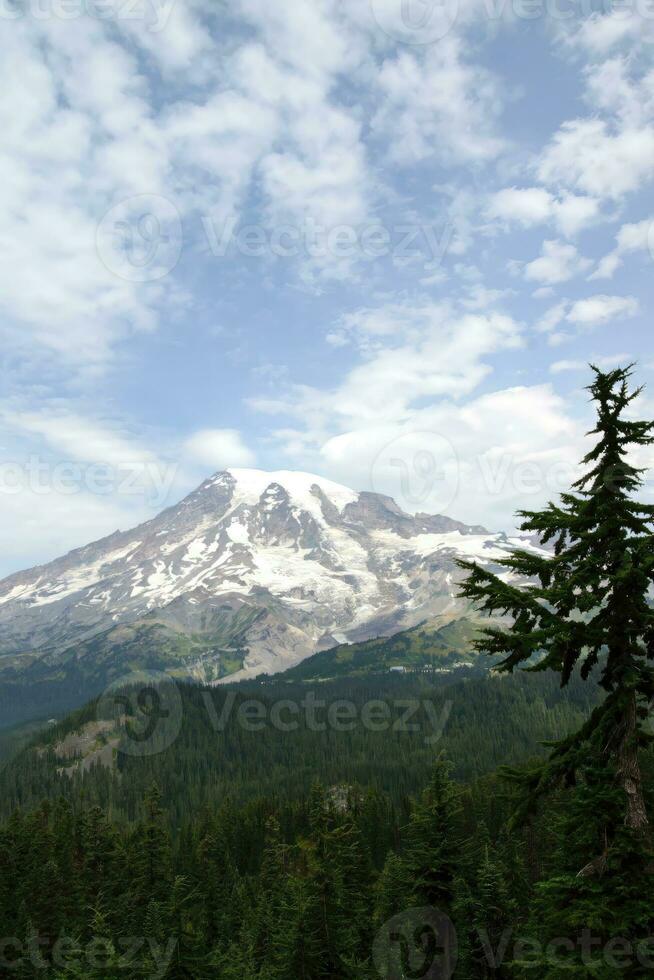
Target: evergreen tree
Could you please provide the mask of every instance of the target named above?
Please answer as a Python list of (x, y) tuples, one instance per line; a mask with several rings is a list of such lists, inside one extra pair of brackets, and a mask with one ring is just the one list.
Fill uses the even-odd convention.
[(170, 837), (161, 803), (161, 792), (154, 783), (144, 798), (144, 818), (137, 827), (132, 842), (134, 877), (132, 891), (134, 906), (133, 911), (138, 922), (144, 924), (146, 914), (162, 908), (169, 897), (172, 884), (172, 858)]
[[(644, 862), (639, 840), (622, 822), (624, 807), (621, 790), (604, 767), (595, 765), (583, 768), (577, 786), (560, 796), (548, 807), (547, 816), (554, 840), (548, 852), (544, 854), (544, 875), (536, 885), (529, 903), (529, 918), (523, 934), (536, 942), (527, 944), (527, 954), (513, 964), (514, 975), (527, 978), (536, 975), (551, 980), (572, 976), (608, 980), (620, 975), (635, 977), (651, 975), (651, 938), (654, 928), (654, 902), (651, 895), (652, 880), (650, 871)], [(598, 852), (603, 853), (606, 865), (603, 875), (578, 874), (579, 863), (590, 863)], [(632, 950), (623, 970), (618, 969), (612, 958), (613, 943), (616, 953), (627, 947)], [(610, 847), (606, 836), (606, 825), (617, 827)], [(643, 956), (639, 964), (639, 949), (647, 954), (647, 969)]]
[[(540, 672), (551, 668), (559, 673), (563, 687), (568, 684), (577, 666), (586, 681), (594, 670), (606, 696), (585, 724), (572, 735), (556, 743), (546, 764), (533, 768), (526, 779), (532, 801), (558, 783), (575, 784), (581, 766), (595, 756), (611, 771), (622, 792), (624, 825), (647, 845), (649, 831), (639, 754), (650, 738), (644, 727), (649, 703), (654, 695), (654, 613), (647, 599), (654, 578), (654, 506), (637, 502), (635, 495), (642, 485), (644, 471), (633, 464), (633, 454), (654, 442), (654, 423), (630, 419), (631, 408), (641, 389), (629, 390), (630, 367), (605, 373), (593, 367), (595, 377), (589, 388), (597, 410), (596, 443), (582, 461), (588, 469), (558, 504), (551, 503), (541, 511), (521, 511), (523, 530), (538, 533), (543, 545), (553, 542), (553, 554), (517, 550), (499, 564), (528, 583), (518, 586), (470, 562), (460, 563), (469, 573), (461, 592), (490, 614), (499, 613), (513, 617), (512, 628), (487, 627), (477, 642), (477, 649), (504, 657), (500, 669), (509, 672), (522, 665)], [(587, 865), (587, 874), (606, 868), (606, 852)], [(610, 844), (617, 828), (606, 827)]]
[(409, 897), (414, 904), (434, 907), (445, 914), (449, 914), (454, 896), (454, 883), (460, 860), (460, 817), (459, 792), (449, 777), (449, 765), (440, 757), (434, 764), (429, 783), (414, 806), (406, 834), (406, 844), (403, 858), (409, 887)]
[(411, 891), (411, 884), (405, 861), (395, 851), (390, 851), (376, 885), (375, 892), (375, 908), (374, 917), (376, 926), (379, 927), (411, 904), (409, 898)]

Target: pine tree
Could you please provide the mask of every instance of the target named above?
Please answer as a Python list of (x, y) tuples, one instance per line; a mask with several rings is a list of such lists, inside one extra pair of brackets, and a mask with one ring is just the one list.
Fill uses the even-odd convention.
[[(544, 876), (536, 884), (529, 902), (529, 918), (523, 934), (536, 942), (527, 946), (527, 954), (513, 964), (512, 975), (527, 978), (537, 975), (545, 980), (552, 980), (572, 976), (597, 980), (610, 980), (619, 975), (634, 977), (651, 975), (651, 965), (646, 969), (638, 955), (641, 949), (649, 955), (654, 924), (654, 903), (651, 896), (651, 874), (643, 861), (642, 850), (632, 831), (622, 825), (623, 802), (621, 789), (604, 767), (595, 765), (584, 768), (577, 786), (556, 798), (547, 808), (547, 817), (552, 836), (550, 852), (544, 856)], [(606, 867), (603, 875), (579, 875), (579, 863), (591, 862), (598, 851), (606, 853)], [(626, 944), (632, 951), (628, 968), (618, 970), (608, 954), (617, 939), (619, 948)], [(606, 824), (616, 826), (615, 836), (609, 849), (606, 837)]]
[[(593, 366), (595, 377), (588, 389), (596, 405), (597, 425), (589, 434), (598, 438), (582, 462), (587, 471), (560, 500), (539, 511), (521, 511), (523, 530), (537, 533), (543, 545), (554, 543), (552, 554), (516, 550), (499, 564), (527, 582), (520, 587), (470, 562), (460, 564), (470, 574), (462, 587), (462, 595), (474, 600), (489, 614), (501, 613), (513, 617), (512, 628), (487, 627), (477, 642), (478, 649), (492, 655), (502, 654), (501, 670), (512, 672), (518, 665), (537, 672), (552, 669), (560, 674), (562, 687), (567, 685), (577, 668), (585, 681), (596, 674), (606, 697), (576, 733), (555, 744), (546, 763), (533, 768), (525, 779), (531, 802), (557, 784), (574, 785), (582, 765), (596, 756), (613, 774), (622, 792), (625, 827), (647, 844), (650, 826), (644, 798), (639, 752), (651, 739), (644, 729), (649, 703), (654, 695), (654, 613), (648, 601), (648, 591), (654, 580), (654, 507), (634, 499), (643, 482), (643, 470), (634, 466), (633, 455), (654, 442), (654, 422), (631, 420), (632, 405), (642, 389), (630, 390), (631, 367), (603, 372)], [(587, 866), (585, 873), (601, 872), (607, 865), (605, 852)]]
[(377, 927), (381, 926), (388, 920), (408, 907), (411, 903), (409, 899), (411, 891), (411, 884), (406, 866), (400, 855), (390, 850), (376, 885), (375, 892), (375, 901), (374, 920)]
[(134, 861), (133, 899), (136, 905), (135, 911), (142, 921), (143, 915), (151, 902), (157, 903), (157, 908), (162, 908), (169, 897), (172, 884), (172, 861), (170, 837), (166, 825), (164, 812), (161, 806), (161, 793), (157, 786), (153, 784), (144, 799), (144, 818), (137, 828), (133, 839)]
[(457, 789), (450, 780), (448, 764), (440, 757), (434, 765), (429, 783), (414, 806), (406, 835), (406, 845), (403, 858), (409, 884), (410, 897), (414, 904), (434, 907), (445, 914), (449, 913), (454, 895), (454, 883), (460, 859), (459, 819), (460, 811)]
[(259, 969), (272, 962), (275, 939), (283, 925), (282, 907), (287, 874), (288, 850), (281, 839), (281, 829), (276, 818), (270, 818), (266, 824), (265, 847), (258, 882), (258, 892), (250, 923), (251, 941), (254, 961)]
[(294, 855), (295, 871), (287, 877), (281, 898), (279, 924), (273, 946), (274, 977), (280, 980), (293, 976), (307, 980), (348, 980), (364, 976), (363, 961), (370, 953), (372, 943), (369, 890), (371, 871), (362, 843), (361, 835), (348, 806), (344, 810), (334, 805), (323, 788), (316, 783), (311, 791), (308, 803), (310, 835), (299, 842)]
[(202, 900), (204, 922), (203, 929), (206, 941), (209, 947), (230, 942), (238, 932), (241, 916), (238, 899), (238, 891), (239, 875), (221, 823), (217, 820), (215, 825), (200, 843), (199, 850), (203, 867), (203, 873), (199, 883)]

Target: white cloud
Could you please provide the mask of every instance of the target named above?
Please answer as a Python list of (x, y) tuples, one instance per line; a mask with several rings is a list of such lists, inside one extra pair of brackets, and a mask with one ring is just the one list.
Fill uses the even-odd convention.
[(636, 315), (639, 309), (638, 301), (632, 297), (611, 296), (598, 294), (574, 302), (563, 300), (549, 308), (536, 324), (535, 329), (539, 332), (549, 334), (550, 345), (555, 346), (569, 338), (565, 333), (554, 332), (563, 322), (571, 324), (578, 328), (589, 329), (616, 319), (620, 319)]
[(564, 35), (565, 40), (572, 45), (582, 48), (588, 54), (602, 56), (621, 43), (628, 41), (632, 43), (642, 37), (644, 33), (649, 33), (647, 19), (642, 17), (637, 9), (616, 9), (603, 15), (596, 13), (582, 19), (572, 34)]
[(614, 355), (608, 356), (591, 356), (586, 360), (560, 360), (552, 363), (549, 369), (551, 373), (556, 374), (567, 372), (579, 372), (583, 371), (588, 372), (590, 362), (602, 369), (605, 369), (621, 365), (625, 365), (631, 361), (631, 355), (624, 353)]
[(340, 10), (329, 0), (318, 0), (300, 7), (269, 3), (265, 0), (238, 0), (234, 7), (265, 41), (269, 49), (280, 54), (280, 60), (290, 65), (301, 75), (325, 78), (338, 72), (352, 69), (366, 55), (367, 41), (362, 32), (358, 31), (351, 20), (345, 21), (344, 16), (349, 12)]
[(587, 362), (580, 360), (559, 360), (551, 364), (549, 368), (550, 373), (556, 374), (566, 372), (587, 370), (588, 366)]
[(527, 280), (534, 281), (550, 285), (568, 281), (588, 269), (591, 264), (589, 260), (580, 255), (575, 246), (554, 240), (545, 240), (543, 244), (541, 256), (525, 265), (524, 270), (524, 275)]
[(117, 426), (88, 419), (69, 411), (59, 413), (54, 407), (52, 411), (42, 412), (19, 411), (3, 413), (3, 421), (15, 431), (21, 431), (30, 435), (41, 437), (49, 447), (66, 460), (76, 460), (84, 462), (97, 462), (118, 467), (157, 462), (157, 456), (150, 450), (142, 446)]
[[(335, 91), (338, 72), (356, 64), (366, 54), (361, 41), (349, 37), (331, 4), (319, 2), (300, 14), (252, 1), (243, 3), (240, 14), (251, 19), (250, 36), (239, 43), (207, 28), (201, 6), (170, 4), (155, 11), (168, 18), (159, 31), (140, 20), (23, 18), (5, 33), (0, 71), (0, 227), (0, 308), (4, 341), (33, 359), (49, 357), (96, 374), (111, 362), (117, 345), (136, 331), (154, 329), (181, 297), (174, 275), (140, 284), (118, 274), (96, 254), (96, 231), (108, 209), (134, 194), (163, 195), (186, 218), (195, 244), (201, 235), (198, 212), (220, 223), (239, 213), (257, 178), (264, 224), (310, 216), (319, 221), (360, 223), (370, 208), (370, 180), (356, 113), (340, 103)], [(181, 68), (189, 84), (179, 84)]]
[(192, 73), (194, 68), (213, 51), (214, 45), (208, 30), (200, 21), (193, 2), (181, 4), (173, 0), (165, 0), (160, 4), (152, 4), (150, 17), (126, 17), (118, 19), (117, 26), (129, 36), (155, 60), (167, 75), (183, 70)]
[[(389, 468), (380, 477), (375, 464), (379, 453), (399, 438), (410, 465), (417, 452), (433, 452), (435, 446), (452, 446), (461, 466), (459, 491), (447, 512), (460, 518), (502, 526), (514, 508), (525, 503), (523, 466), (537, 461), (541, 495), (555, 493), (555, 467), (563, 461), (567, 467), (575, 457), (573, 427), (560, 400), (548, 386), (517, 387), (475, 396), (475, 389), (490, 376), (493, 360), (522, 344), (522, 327), (510, 318), (490, 311), (482, 315), (462, 314), (448, 304), (408, 303), (359, 310), (340, 321), (338, 331), (358, 346), (363, 362), (347, 370), (339, 385), (325, 390), (292, 385), (280, 398), (254, 401), (253, 408), (294, 418), (296, 425), (276, 430), (278, 452), (288, 454), (291, 465), (327, 473), (355, 487), (389, 493), (407, 505), (401, 484), (401, 467)], [(414, 509), (433, 509), (438, 501), (417, 500)]]
[(593, 327), (615, 319), (619, 319), (636, 315), (639, 309), (638, 301), (632, 297), (611, 296), (602, 294), (593, 296), (574, 302), (566, 316), (567, 321), (583, 327)]
[(151, 517), (176, 499), (187, 484), (176, 463), (147, 447), (124, 426), (111, 419), (95, 419), (79, 415), (64, 406), (54, 404), (37, 412), (6, 404), (0, 413), (0, 438), (5, 445), (0, 473), (0, 527), (3, 543), (0, 574), (54, 558), (74, 548), (120, 529), (128, 529)]
[(184, 447), (186, 455), (193, 461), (213, 471), (221, 470), (230, 467), (248, 467), (254, 465), (255, 457), (253, 453), (244, 443), (240, 433), (233, 429), (204, 429), (195, 433), (186, 440)]
[(652, 93), (648, 90), (652, 75), (639, 78), (632, 74), (631, 64), (626, 58), (616, 57), (586, 69), (586, 98), (595, 109), (613, 116), (624, 126), (638, 127), (646, 123), (654, 114), (654, 105), (652, 101)]
[(362, 360), (349, 371), (341, 384), (327, 392), (301, 385), (293, 387), (281, 398), (251, 400), (252, 407), (271, 414), (287, 413), (302, 418), (313, 430), (323, 432), (334, 425), (347, 426), (349, 421), (396, 420), (405, 417), (419, 401), (448, 397), (460, 398), (474, 390), (491, 371), (487, 358), (499, 352), (519, 348), (523, 343), (521, 326), (509, 316), (499, 313), (459, 313), (446, 304), (426, 302), (421, 305), (406, 303), (363, 309), (342, 319), (338, 328), (341, 336), (348, 337), (358, 347)]
[[(66, 362), (96, 367), (106, 363), (114, 343), (135, 329), (152, 327), (151, 301), (162, 292), (158, 286), (140, 288), (108, 271), (95, 252), (96, 228), (114, 193), (125, 188), (112, 177), (105, 152), (110, 142), (128, 139), (127, 130), (148, 132), (147, 108), (142, 98), (143, 81), (131, 56), (102, 37), (100, 25), (84, 22), (66, 23), (66, 31), (58, 34), (50, 21), (12, 23), (0, 62), (0, 127), (3, 133), (0, 163), (0, 309), (4, 315), (3, 332), (5, 341), (34, 357), (41, 351)], [(137, 161), (142, 171), (149, 172), (143, 154)], [(70, 68), (74, 54), (76, 71)]]
[[(589, 118), (568, 119), (533, 166), (519, 147), (509, 145), (501, 127), (501, 114), (516, 94), (491, 70), (493, 51), (479, 56), (465, 29), (474, 21), (473, 4), (463, 3), (459, 23), (437, 44), (399, 47), (376, 24), (368, 0), (311, 0), (307, 5), (270, 4), (266, 0), (239, 0), (230, 9), (226, 31), (220, 6), (173, 2), (158, 9), (169, 18), (159, 33), (140, 22), (25, 18), (4, 39), (0, 65), (0, 329), (11, 367), (17, 352), (44, 388), (5, 418), (16, 441), (45, 448), (54, 458), (161, 466), (166, 454), (112, 418), (92, 418), (80, 399), (34, 407), (50, 386), (92, 381), (130, 352), (127, 343), (134, 334), (167, 325), (181, 306), (180, 281), (191, 262), (158, 283), (123, 280), (98, 260), (95, 229), (106, 210), (127, 196), (158, 193), (175, 204), (183, 221), (186, 246), (199, 250), (200, 214), (214, 220), (218, 234), (229, 219), (272, 229), (311, 222), (331, 229), (397, 218), (452, 228), (446, 255), (454, 267), (434, 263), (417, 271), (398, 262), (387, 282), (370, 263), (365, 298), (339, 297), (328, 308), (333, 363), (346, 364), (341, 377), (322, 388), (275, 379), (272, 397), (257, 402), (260, 408), (292, 419), (273, 430), (272, 444), (304, 468), (332, 467), (348, 482), (364, 485), (371, 452), (398, 433), (418, 428), (453, 434), (470, 487), (460, 502), (460, 517), (477, 520), (483, 502), (492, 523), (514, 500), (512, 493), (488, 495), (474, 473), (478, 460), (566, 453), (572, 439), (565, 407), (548, 387), (514, 387), (480, 396), (497, 363), (506, 373), (522, 368), (511, 356), (523, 342), (521, 296), (509, 300), (520, 312), (515, 318), (496, 308), (510, 295), (501, 277), (506, 253), (490, 247), (488, 217), (511, 228), (546, 227), (547, 239), (568, 239), (610, 216), (606, 201), (618, 201), (653, 174), (654, 73), (641, 67), (645, 59), (606, 57), (626, 42), (637, 42), (636, 21), (590, 17), (571, 41), (597, 63), (580, 67)], [(147, 513), (147, 501), (81, 499), (50, 505), (63, 530), (51, 528), (45, 503), (24, 535), (30, 550), (41, 534), (48, 549), (128, 525)], [(193, 473), (230, 465), (253, 465), (249, 440), (236, 429), (198, 429), (181, 445), (174, 433), (167, 439)], [(636, 312), (631, 297), (596, 296), (552, 305), (536, 326), (556, 345), (569, 333)], [(581, 251), (563, 241), (546, 241), (539, 258), (516, 265), (537, 288), (534, 296), (552, 296), (553, 288), (590, 268)], [(276, 266), (286, 287), (329, 289), (335, 277), (348, 278), (355, 289), (364, 282), (362, 267), (326, 254)], [(592, 278), (612, 274), (627, 253), (647, 249), (645, 224), (625, 225)], [(203, 293), (207, 266), (193, 265), (199, 303), (215, 298)], [(29, 521), (29, 507), (11, 503), (8, 521)], [(334, 320), (332, 310), (366, 306)], [(426, 294), (407, 300), (418, 279)], [(214, 262), (213, 284), (227, 265)], [(457, 301), (443, 299), (454, 282)], [(489, 199), (488, 188), (507, 185)]]
[(599, 203), (595, 198), (570, 194), (562, 197), (554, 206), (554, 219), (561, 232), (567, 236), (572, 236), (593, 224), (599, 218)]
[[(584, 66), (583, 77), (585, 85), (584, 98), (590, 109), (589, 116), (565, 120), (542, 153), (536, 167), (539, 181), (558, 190), (564, 188), (610, 201), (619, 201), (654, 177), (654, 72), (649, 66), (649, 59), (637, 57), (639, 45), (649, 55), (649, 40), (654, 39), (651, 22), (632, 11), (616, 11), (606, 17), (590, 17), (578, 30), (563, 34), (564, 39), (585, 48), (586, 53), (599, 59)], [(604, 57), (614, 43), (633, 33), (637, 34), (628, 56)]]
[(550, 307), (540, 319), (536, 322), (536, 331), (544, 333), (548, 333), (556, 328), (561, 323), (565, 316), (569, 304), (564, 300)]
[(485, 69), (464, 60), (465, 43), (453, 32), (420, 54), (403, 50), (396, 58), (384, 60), (379, 74), (378, 85), (384, 101), (373, 123), (374, 132), (389, 140), (391, 158), (403, 165), (433, 157), (450, 162), (485, 161), (495, 158), (504, 147), (504, 141), (496, 134), (496, 124), (503, 102), (497, 78)]
[(0, 559), (0, 576), (57, 558), (73, 549), (120, 530), (126, 530), (154, 516), (166, 502), (158, 501), (153, 506), (145, 494), (103, 496), (81, 490), (70, 495), (51, 490), (37, 493), (24, 489), (18, 494), (1, 492), (2, 510), (1, 524), (3, 547)]
[[(456, 315), (439, 304), (428, 304), (422, 307), (398, 306), (360, 311), (349, 323), (356, 331), (361, 350), (367, 354), (365, 362), (353, 368), (344, 384), (335, 391), (331, 399), (331, 410), (341, 417), (396, 418), (421, 399), (447, 396), (459, 397), (473, 390), (490, 370), (484, 359), (497, 351), (516, 348), (522, 343), (520, 326), (510, 317), (497, 313)], [(391, 339), (377, 345), (373, 340), (381, 335)]]
[(488, 205), (487, 211), (489, 218), (498, 218), (511, 223), (516, 223), (528, 228), (544, 223), (553, 223), (565, 236), (573, 236), (596, 220), (599, 214), (599, 202), (592, 197), (573, 195), (563, 195), (560, 200), (543, 188), (537, 187), (522, 188), (510, 187), (493, 194)]
[[(451, 483), (452, 456), (459, 472), (455, 495), (444, 510), (451, 516), (467, 521), (480, 522), (493, 529), (512, 527), (511, 515), (521, 507), (538, 506), (568, 487), (577, 474), (576, 463), (581, 454), (577, 431), (561, 400), (548, 385), (502, 389), (458, 404), (448, 399), (411, 413), (410, 417), (394, 424), (370, 421), (327, 439), (320, 448), (318, 465), (351, 486), (384, 492), (398, 500), (407, 509), (432, 511), (440, 492), (436, 484), (433, 504), (418, 494), (407, 494), (407, 486), (420, 490), (426, 481), (418, 461), (424, 460), (438, 473), (442, 468)], [(376, 462), (387, 446), (399, 446), (398, 466), (380, 470)]]
[(624, 255), (641, 251), (649, 253), (651, 259), (654, 263), (654, 218), (648, 218), (636, 223), (625, 224), (620, 228), (616, 237), (616, 248), (601, 259), (596, 270), (590, 275), (589, 280), (609, 279), (613, 277), (616, 270), (622, 266)]
[(592, 196), (603, 198), (617, 199), (638, 188), (643, 181), (654, 173), (654, 129), (650, 127), (639, 128), (629, 127), (617, 132), (611, 132), (609, 125), (601, 119), (577, 119), (564, 124), (544, 152), (538, 168), (538, 176), (544, 183), (572, 187)]
[(528, 227), (547, 221), (551, 218), (554, 197), (545, 189), (536, 187), (526, 188), (511, 187), (502, 190), (494, 194), (491, 198), (487, 209), (490, 217), (497, 217), (510, 221), (514, 221)]

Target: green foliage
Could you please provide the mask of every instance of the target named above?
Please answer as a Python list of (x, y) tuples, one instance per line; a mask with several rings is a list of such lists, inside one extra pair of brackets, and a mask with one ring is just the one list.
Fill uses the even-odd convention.
[(477, 654), (472, 652), (472, 642), (478, 631), (478, 626), (470, 620), (461, 618), (443, 625), (428, 622), (389, 637), (382, 637), (352, 644), (343, 644), (316, 654), (284, 673), (283, 678), (306, 681), (372, 675), (382, 673), (398, 666), (408, 670), (450, 668), (476, 659)]
[[(519, 551), (499, 563), (524, 583), (518, 586), (471, 563), (462, 564), (471, 573), (461, 591), (490, 614), (500, 613), (512, 616), (511, 629), (487, 628), (477, 645), (504, 658), (499, 669), (510, 672), (521, 665), (532, 671), (556, 670), (565, 688), (578, 668), (583, 681), (596, 681), (607, 695), (580, 728), (555, 744), (547, 760), (507, 775), (528, 791), (517, 817), (525, 818), (544, 796), (564, 786), (560, 807), (546, 827), (552, 848), (532, 898), (529, 928), (542, 944), (514, 958), (518, 976), (566, 977), (570, 975), (603, 978), (615, 977), (617, 966), (606, 957), (607, 944), (617, 940), (633, 949), (649, 938), (654, 921), (651, 891), (654, 857), (642, 765), (644, 751), (652, 740), (646, 723), (654, 692), (654, 614), (649, 597), (654, 578), (654, 507), (636, 500), (645, 472), (633, 464), (633, 453), (654, 443), (654, 422), (633, 421), (630, 411), (641, 390), (629, 391), (630, 368), (603, 373), (594, 367), (595, 378), (589, 389), (597, 410), (596, 443), (581, 462), (588, 470), (560, 500), (539, 512), (521, 511), (523, 530), (536, 532), (543, 544), (553, 543), (552, 554)], [(599, 948), (592, 954), (578, 943), (583, 930), (591, 930)], [(631, 961), (629, 976), (645, 974)]]
[(519, 551), (498, 563), (527, 583), (517, 586), (473, 563), (460, 563), (470, 574), (462, 587), (462, 596), (475, 600), (486, 613), (510, 615), (514, 622), (509, 630), (493, 627), (485, 629), (476, 646), (503, 658), (500, 669), (510, 671), (523, 664), (532, 670), (556, 670), (566, 686), (578, 665), (585, 681), (597, 669), (598, 682), (608, 695), (578, 732), (556, 744), (547, 764), (534, 771), (528, 782), (535, 795), (546, 791), (562, 779), (570, 783), (588, 754), (598, 753), (614, 768), (625, 793), (626, 820), (631, 827), (644, 829), (647, 824), (638, 769), (638, 749), (650, 741), (644, 723), (654, 692), (654, 614), (648, 595), (654, 580), (654, 506), (640, 503), (633, 497), (643, 484), (642, 472), (631, 463), (633, 451), (654, 443), (654, 422), (631, 421), (628, 411), (641, 390), (629, 391), (630, 368), (604, 373), (595, 369), (595, 379), (589, 389), (597, 408), (596, 444), (583, 459), (587, 471), (561, 499), (539, 512), (522, 511), (522, 529), (538, 534), (543, 544), (554, 543), (553, 554)]
[[(125, 820), (136, 820), (141, 800), (154, 780), (161, 789), (163, 804), (174, 825), (182, 828), (189, 813), (208, 805), (218, 806), (227, 799), (245, 801), (261, 797), (298, 799), (308, 794), (316, 777), (325, 785), (359, 785), (371, 791), (367, 806), (384, 805), (375, 793), (386, 792), (397, 805), (420, 790), (429, 775), (435, 752), (443, 749), (452, 763), (455, 779), (474, 780), (504, 763), (517, 764), (543, 753), (541, 742), (562, 737), (585, 721), (594, 706), (594, 692), (575, 679), (565, 692), (560, 691), (554, 674), (507, 677), (470, 672), (465, 680), (456, 675), (386, 675), (338, 680), (316, 685), (293, 684), (280, 680), (240, 685), (231, 689), (179, 685), (182, 705), (180, 734), (166, 750), (141, 759), (118, 752), (113, 771), (96, 764), (86, 771), (72, 770), (63, 778), (55, 746), (72, 733), (97, 720), (97, 706), (93, 703), (48, 730), (0, 771), (0, 816), (19, 806), (34, 807), (44, 798), (84, 799)], [(273, 705), (290, 699), (299, 706), (296, 731), (281, 731), (270, 722)], [(352, 730), (337, 731), (327, 723), (329, 707), (344, 700), (353, 705), (357, 721)], [(253, 697), (264, 706), (267, 721), (260, 731), (241, 724), (241, 710)], [(383, 701), (388, 707), (390, 722), (380, 731), (362, 723), (366, 704)], [(325, 705), (315, 713), (318, 726), (312, 726), (301, 707), (308, 697)], [(377, 863), (382, 860), (389, 841), (377, 841)], [(408, 704), (417, 708), (402, 727)], [(213, 723), (224, 717), (222, 729)]]

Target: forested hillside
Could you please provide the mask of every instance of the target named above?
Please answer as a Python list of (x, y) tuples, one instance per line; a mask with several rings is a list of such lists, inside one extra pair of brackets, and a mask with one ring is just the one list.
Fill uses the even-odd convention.
[(284, 678), (298, 680), (319, 680), (338, 677), (359, 676), (378, 673), (389, 669), (452, 668), (462, 664), (478, 664), (488, 669), (491, 661), (481, 657), (472, 647), (472, 642), (479, 631), (479, 624), (465, 618), (459, 618), (443, 625), (430, 621), (389, 637), (381, 637), (353, 644), (343, 644), (316, 654), (284, 673)]
[[(218, 805), (226, 798), (242, 801), (260, 797), (302, 799), (317, 778), (327, 785), (356, 784), (386, 792), (396, 804), (423, 786), (436, 752), (444, 750), (453, 763), (455, 779), (470, 780), (493, 771), (501, 763), (517, 763), (542, 752), (543, 741), (562, 737), (583, 722), (594, 704), (595, 689), (578, 681), (562, 692), (554, 674), (505, 677), (472, 671), (462, 680), (459, 674), (393, 674), (338, 680), (316, 685), (276, 681), (243, 683), (230, 689), (177, 685), (172, 733), (165, 718), (145, 756), (131, 754), (132, 746), (123, 728), (94, 733), (101, 705), (97, 701), (50, 729), (0, 771), (0, 813), (8, 814), (14, 807), (31, 807), (44, 798), (80, 798), (102, 806), (121, 819), (135, 819), (140, 801), (153, 780), (160, 786), (166, 808), (177, 826), (204, 804)], [(64, 757), (59, 749), (74, 732), (94, 732)], [(162, 713), (171, 709), (168, 684), (161, 689)], [(96, 763), (91, 756), (109, 742), (115, 746)], [(261, 720), (252, 721), (252, 702), (260, 706)]]
[[(517, 978), (577, 976), (578, 948), (551, 941), (563, 935), (591, 941), (587, 977), (649, 976), (652, 948), (648, 927), (651, 906), (646, 869), (634, 865), (630, 878), (608, 880), (603, 888), (606, 903), (587, 929), (584, 918), (572, 923), (560, 894), (573, 887), (578, 909), (597, 906), (597, 881), (577, 874), (595, 854), (605, 819), (620, 812), (619, 794), (600, 773), (588, 771), (589, 783), (548, 801), (523, 829), (506, 831), (515, 804), (505, 782), (491, 776), (464, 787), (450, 781), (445, 763), (433, 760), (420, 793), (399, 805), (379, 790), (337, 790), (317, 784), (296, 801), (265, 797), (240, 805), (227, 800), (197, 809), (189, 807), (183, 827), (171, 836), (169, 815), (155, 784), (135, 803), (135, 823), (117, 821), (82, 797), (45, 803), (31, 812), (17, 811), (0, 826), (0, 929), (5, 939), (0, 954), (13, 977), (65, 980), (155, 978), (241, 980), (356, 980), (426, 978)], [(640, 912), (641, 926), (625, 932), (624, 905)], [(615, 936), (627, 935), (628, 953), (615, 954)], [(588, 812), (589, 792), (603, 803)]]

